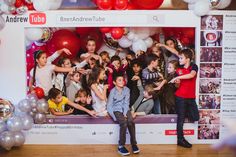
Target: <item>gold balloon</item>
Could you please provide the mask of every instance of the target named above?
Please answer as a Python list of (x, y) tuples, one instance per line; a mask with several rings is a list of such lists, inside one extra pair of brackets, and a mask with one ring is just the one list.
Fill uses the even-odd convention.
[(214, 8), (215, 6), (216, 8), (217, 4), (218, 6), (221, 0), (210, 0), (211, 6), (212, 7)]
[(6, 100), (0, 99), (0, 120), (1, 120), (5, 121), (13, 115), (14, 111), (14, 106), (10, 103), (11, 102)]

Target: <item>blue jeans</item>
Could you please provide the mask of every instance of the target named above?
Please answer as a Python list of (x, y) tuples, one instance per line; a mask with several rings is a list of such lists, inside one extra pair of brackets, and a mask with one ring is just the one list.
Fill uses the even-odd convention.
[(184, 121), (186, 117), (192, 122), (200, 120), (199, 119), (199, 114), (198, 107), (196, 103), (195, 99), (189, 99), (178, 97), (176, 95), (176, 103), (177, 121), (177, 138), (180, 140), (184, 138), (183, 131), (183, 127)]
[(156, 114), (161, 114), (161, 109), (160, 102), (159, 98), (158, 98), (154, 100), (153, 113)]

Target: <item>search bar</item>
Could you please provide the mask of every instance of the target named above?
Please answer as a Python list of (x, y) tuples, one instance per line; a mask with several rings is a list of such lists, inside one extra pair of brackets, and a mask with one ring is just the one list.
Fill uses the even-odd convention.
[(161, 24), (159, 25), (165, 24), (165, 15), (163, 14), (154, 14), (146, 16), (149, 17), (147, 19), (148, 23), (155, 24), (156, 25)]
[(138, 15), (138, 19), (137, 20), (137, 15), (97, 15), (75, 15), (67, 14), (69, 15), (62, 14), (56, 16), (56, 22), (59, 24), (66, 24), (85, 25), (92, 24), (101, 25), (105, 26), (103, 25), (125, 24), (131, 24), (135, 25), (146, 24), (148, 23), (148, 17), (145, 15)]

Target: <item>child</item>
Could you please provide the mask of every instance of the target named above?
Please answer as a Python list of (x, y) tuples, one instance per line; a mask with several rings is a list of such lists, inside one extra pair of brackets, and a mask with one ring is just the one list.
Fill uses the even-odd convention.
[(99, 54), (100, 56), (102, 61), (102, 65), (104, 68), (108, 66), (110, 62), (110, 57), (108, 52), (107, 51), (103, 51)]
[[(158, 64), (158, 57), (153, 54), (149, 54), (146, 59), (147, 63), (148, 66), (142, 71), (142, 76), (143, 86), (150, 84), (156, 85), (155, 90), (156, 90), (160, 91), (162, 87), (165, 83), (165, 80), (164, 80), (162, 75), (158, 72), (156, 68)], [(159, 114), (161, 113), (159, 97), (158, 95), (154, 100), (155, 101), (153, 111), (154, 114)], [(161, 82), (158, 80), (162, 80)]]
[(100, 65), (102, 62), (101, 57), (95, 53), (96, 49), (96, 41), (93, 39), (88, 39), (86, 45), (87, 52), (83, 54), (82, 53), (80, 57), (82, 61), (83, 61), (90, 57), (91, 56), (98, 61), (99, 61)]
[(131, 139), (132, 149), (133, 153), (139, 153), (139, 149), (137, 145), (135, 134), (135, 124), (132, 117), (129, 107), (130, 90), (124, 85), (124, 79), (123, 75), (118, 73), (119, 74), (114, 75), (113, 82), (115, 86), (111, 91), (108, 99), (108, 103), (107, 108), (110, 115), (113, 119), (113, 120), (118, 122), (120, 126), (120, 133), (118, 151), (121, 155), (130, 155), (129, 151), (125, 148), (126, 136), (126, 134), (127, 126), (129, 131)]
[(107, 93), (108, 85), (104, 85), (103, 82), (104, 81), (106, 77), (105, 73), (105, 69), (102, 67), (97, 67), (93, 69), (90, 75), (88, 84), (91, 88), (91, 92), (93, 103), (93, 108), (97, 113), (98, 116), (106, 116), (108, 115), (106, 107), (107, 105)]
[[(66, 95), (66, 88), (65, 81), (68, 73), (58, 73), (56, 76), (55, 83), (55, 87), (61, 91), (62, 91), (63, 95)], [(65, 57), (61, 58), (60, 59), (58, 62), (58, 66), (60, 67), (71, 68), (72, 66), (71, 62), (69, 58), (63, 58)]]
[[(92, 106), (91, 104), (92, 100), (91, 96), (89, 96), (86, 90), (82, 89), (78, 90), (78, 91), (75, 96), (75, 103), (77, 103), (84, 107), (85, 108), (89, 110), (93, 110)], [(81, 110), (74, 109), (73, 114), (88, 114), (88, 113)]]
[[(163, 99), (164, 97), (163, 104), (163, 109), (166, 114), (174, 114), (176, 113), (175, 104), (175, 92), (177, 88), (177, 84), (175, 84), (180, 82), (176, 82), (174, 83), (169, 83), (165, 84), (164, 88), (163, 89)], [(176, 73), (176, 69), (177, 69), (179, 64), (178, 61), (174, 60), (173, 60), (168, 63), (168, 69), (167, 67), (168, 73), (168, 74), (166, 78), (166, 82), (168, 82), (172, 80), (173, 78), (177, 76)]]
[(94, 117), (96, 116), (96, 113), (93, 111), (91, 111), (82, 106), (71, 101), (67, 98), (63, 96), (62, 97), (62, 93), (59, 89), (55, 88), (51, 88), (49, 91), (48, 95), (49, 101), (48, 99), (49, 108), (50, 112), (54, 115), (58, 116), (67, 115), (71, 114), (73, 111), (73, 109), (70, 109), (67, 111), (64, 110), (66, 104), (79, 110), (81, 110), (85, 112)]
[(128, 66), (127, 67), (128, 63), (124, 58), (122, 66), (121, 64), (121, 60), (119, 56), (116, 55), (111, 58), (111, 63), (108, 68), (108, 84), (109, 86), (108, 91), (112, 91), (110, 90), (114, 87), (113, 82), (113, 75), (115, 75), (117, 73), (123, 73), (121, 74), (125, 75), (125, 72)]
[(138, 80), (141, 80), (142, 74), (142, 70), (141, 66), (142, 67), (139, 61), (140, 60), (135, 59), (131, 61), (131, 64), (129, 68), (130, 69), (128, 73), (127, 71), (128, 81), (127, 86), (130, 90), (130, 108), (133, 105), (139, 96), (140, 94), (140, 92), (137, 85)]
[(154, 90), (154, 86), (150, 84), (145, 86), (145, 90), (144, 91), (140, 78), (138, 81), (137, 87), (138, 86), (140, 94), (139, 95), (139, 96), (135, 102), (132, 106), (132, 109), (134, 113), (133, 114), (133, 118), (134, 118), (138, 115), (146, 115), (150, 113), (153, 108), (154, 104), (153, 95), (155, 91)]
[(78, 71), (74, 71), (73, 73), (68, 75), (68, 76), (70, 80), (67, 80), (66, 83), (66, 95), (68, 98), (70, 100), (74, 102), (75, 98), (75, 95), (78, 91), (79, 90), (82, 88), (80, 80), (81, 76), (79, 75), (81, 75)]
[(187, 112), (191, 121), (198, 121), (199, 119), (199, 114), (197, 105), (195, 100), (196, 96), (195, 94), (196, 88), (196, 80), (197, 76), (198, 68), (196, 64), (192, 64), (191, 62), (193, 55), (193, 54), (192, 50), (188, 49), (183, 49), (185, 50), (180, 51), (179, 59), (179, 63), (181, 67), (176, 70), (176, 72), (178, 76), (174, 78), (169, 82), (174, 83), (178, 80), (180, 80), (180, 84), (178, 89), (177, 89), (175, 93), (176, 99), (177, 120), (177, 139), (178, 137), (177, 144), (180, 146), (188, 148), (190, 148), (193, 146), (186, 140), (185, 139), (183, 133), (183, 126), (186, 115)]
[[(53, 87), (52, 76), (54, 71), (57, 72), (72, 72), (73, 70), (73, 68), (69, 68), (59, 67), (52, 64), (51, 65), (52, 59), (53, 58), (47, 58), (46, 54), (44, 51), (40, 50), (34, 53), (34, 57), (35, 63), (34, 67), (30, 72), (30, 76), (31, 76), (29, 84), (29, 88), (30, 92), (32, 92), (34, 91), (34, 87), (33, 86), (35, 82), (35, 86), (37, 86), (43, 88), (45, 95), (47, 95), (49, 90)], [(70, 52), (69, 50), (64, 48), (65, 49), (58, 50), (57, 53), (60, 54), (63, 52), (70, 54)]]

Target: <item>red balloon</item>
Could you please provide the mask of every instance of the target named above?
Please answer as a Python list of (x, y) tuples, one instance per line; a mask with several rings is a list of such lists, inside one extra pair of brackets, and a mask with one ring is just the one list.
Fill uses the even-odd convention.
[(146, 9), (150, 10), (154, 9), (158, 9), (164, 1), (165, 0), (131, 0), (132, 3), (141, 9)]
[(115, 0), (114, 4), (114, 8), (117, 10), (125, 10), (127, 8), (128, 4), (128, 0)]
[(111, 29), (110, 27), (102, 27), (98, 29), (103, 33), (108, 33), (112, 30)]
[(194, 39), (195, 37), (195, 29), (193, 28), (186, 28), (183, 30), (183, 34), (191, 39)]
[(119, 27), (115, 27), (117, 28), (112, 28), (111, 33), (112, 38), (118, 40), (116, 39), (120, 39), (123, 35), (124, 33), (124, 29)]
[(35, 10), (35, 7), (34, 9), (33, 3), (27, 3), (25, 4), (29, 11), (30, 10)]
[(24, 5), (24, 1), (22, 0), (16, 0), (15, 3), (15, 7), (18, 8)]
[(39, 87), (35, 87), (34, 89), (35, 93), (38, 98), (39, 99), (44, 98), (45, 94), (44, 95), (44, 90), (43, 89)]
[(125, 9), (130, 10), (136, 10), (137, 8), (133, 3), (129, 2), (127, 8)]
[[(80, 48), (80, 41), (78, 37), (71, 31), (66, 29), (62, 29), (55, 32), (54, 33), (51, 40), (49, 41), (47, 45), (48, 51), (51, 55), (52, 54), (56, 51), (60, 49), (65, 48), (69, 49), (71, 53), (72, 54), (66, 57), (72, 58), (76, 57), (77, 54)], [(65, 55), (64, 53), (63, 55)]]
[(191, 43), (189, 38), (185, 36), (183, 36), (180, 40), (183, 45), (185, 46), (189, 46)]
[(96, 3), (99, 9), (104, 10), (111, 10), (113, 6), (113, 0), (96, 0)]
[(80, 35), (86, 35), (94, 28), (90, 27), (76, 27), (76, 32)]

